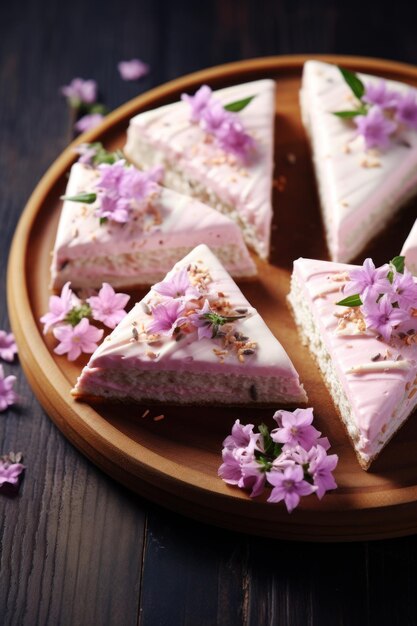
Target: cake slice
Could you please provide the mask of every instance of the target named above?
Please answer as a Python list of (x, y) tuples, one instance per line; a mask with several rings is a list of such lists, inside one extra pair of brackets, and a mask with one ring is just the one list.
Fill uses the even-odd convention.
[[(337, 66), (315, 61), (307, 61), (304, 66), (300, 96), (303, 123), (310, 141), (322, 213), (330, 256), (333, 261), (347, 262), (359, 255), (369, 241), (385, 228), (399, 208), (417, 193), (417, 116), (416, 91), (407, 85), (392, 81), (384, 81), (374, 76), (357, 74), (366, 88), (361, 102), (355, 98)], [(372, 110), (372, 124), (368, 126), (365, 134), (359, 134), (357, 124), (363, 124), (364, 116), (340, 117), (333, 114), (344, 110), (347, 116), (361, 107), (366, 111)], [(372, 106), (366, 102), (367, 92), (370, 99), (381, 104)], [(365, 147), (379, 142), (383, 147)]]
[[(51, 272), (53, 289), (60, 289), (69, 280), (73, 288), (99, 288), (104, 281), (118, 288), (149, 286), (163, 278), (172, 265), (201, 242), (209, 244), (235, 278), (248, 278), (256, 275), (256, 268), (248, 252), (239, 229), (233, 221), (200, 202), (171, 190), (155, 185), (156, 193), (147, 199), (145, 208), (126, 223), (100, 220), (96, 213), (101, 201), (99, 197), (91, 204), (65, 200), (63, 206), (53, 253)], [(100, 169), (76, 162), (72, 167), (65, 196), (74, 197), (81, 193), (94, 192), (96, 183), (100, 176)]]
[(401, 253), (402, 256), (405, 256), (405, 263), (408, 269), (415, 275), (417, 275), (417, 219), (409, 234), (403, 246)]
[(190, 405), (274, 406), (278, 404), (296, 405), (306, 402), (307, 398), (296, 371), (284, 349), (208, 247), (202, 244), (177, 263), (161, 283), (154, 285), (144, 299), (137, 304), (95, 352), (81, 374), (72, 393), (78, 399), (89, 401), (112, 401)]
[[(245, 107), (234, 114), (238, 125), (242, 126), (253, 147), (246, 158), (241, 158), (215, 141), (215, 135), (207, 131), (207, 124), (196, 123), (190, 103), (181, 101), (139, 114), (131, 120), (128, 131), (127, 141), (124, 151), (128, 159), (141, 168), (147, 168), (159, 164), (164, 166), (165, 174), (163, 184), (170, 188), (195, 197), (232, 218), (241, 227), (247, 244), (265, 259), (269, 253), (272, 212), (271, 202), (273, 162), (275, 102), (275, 82), (267, 79), (230, 87), (212, 92), (212, 102), (223, 105), (242, 103), (253, 97)], [(210, 119), (210, 129), (214, 125)]]
[(348, 273), (357, 266), (299, 258), (294, 264), (289, 301), (303, 341), (309, 348), (319, 367), (363, 469), (368, 469), (374, 459), (417, 406), (417, 365), (416, 320), (412, 317), (400, 324), (388, 341), (367, 326), (359, 308), (346, 308), (335, 303), (344, 299), (343, 291), (348, 283)]

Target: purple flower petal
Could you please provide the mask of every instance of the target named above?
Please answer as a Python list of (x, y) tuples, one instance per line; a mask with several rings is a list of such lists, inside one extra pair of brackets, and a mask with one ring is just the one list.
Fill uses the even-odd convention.
[(71, 106), (78, 107), (82, 104), (91, 104), (96, 102), (98, 88), (95, 80), (86, 80), (79, 78), (74, 78), (69, 85), (61, 87), (61, 92), (68, 100)]
[(396, 124), (385, 116), (382, 109), (377, 106), (373, 106), (365, 116), (360, 115), (354, 118), (355, 123), (357, 127), (357, 133), (363, 136), (366, 149), (377, 148), (387, 148), (390, 141), (390, 137), (395, 131), (397, 127)]
[(97, 127), (103, 121), (104, 117), (101, 113), (92, 113), (91, 114), (87, 114), (82, 117), (75, 123), (74, 127), (77, 132), (82, 133)]
[(14, 356), (16, 355), (18, 351), (17, 347), (13, 333), (7, 333), (0, 329), (0, 358), (6, 361), (10, 362), (14, 360)]
[(94, 319), (103, 323), (107, 326), (112, 329), (125, 317), (126, 313), (125, 308), (130, 298), (129, 295), (121, 293), (116, 293), (110, 284), (104, 283), (97, 296), (91, 296), (87, 300), (92, 310), (92, 314)]

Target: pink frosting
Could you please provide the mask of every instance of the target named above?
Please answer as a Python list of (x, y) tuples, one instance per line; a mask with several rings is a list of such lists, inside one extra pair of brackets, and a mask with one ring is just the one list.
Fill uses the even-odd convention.
[[(371, 456), (381, 447), (378, 442), (394, 419), (400, 424), (410, 413), (417, 402), (417, 393), (413, 393), (411, 388), (417, 374), (417, 345), (412, 342), (410, 346), (396, 338), (389, 343), (377, 339), (376, 335), (370, 331), (360, 334), (350, 327), (338, 332), (338, 319), (334, 314), (343, 312), (343, 307), (334, 304), (343, 298), (341, 290), (344, 282), (335, 279), (355, 266), (300, 258), (294, 262), (294, 274), (312, 311), (313, 316), (338, 377), (351, 406), (352, 414), (361, 435), (358, 447), (362, 453)], [(378, 355), (388, 355), (386, 361), (374, 359)]]
[[(241, 232), (233, 221), (198, 201), (168, 189), (160, 187), (158, 194), (151, 200), (156, 212), (150, 212), (145, 221), (145, 229), (140, 222), (133, 219), (125, 225), (109, 221), (101, 225), (95, 213), (98, 201), (90, 205), (68, 201), (64, 202), (55, 244), (51, 271), (53, 280), (59, 275), (59, 268), (68, 260), (85, 258), (86, 262), (92, 257), (134, 253), (141, 251), (164, 250), (185, 247), (190, 249), (203, 241), (213, 247), (234, 245), (238, 248), (240, 255), (240, 268), (228, 267), (232, 271), (239, 269), (246, 270), (248, 275), (256, 275), (256, 269), (244, 243)], [(94, 184), (99, 176), (98, 170), (76, 162), (72, 167), (66, 195), (71, 196), (84, 192), (95, 191)], [(137, 266), (127, 266), (114, 272), (131, 273), (140, 285), (141, 277)], [(104, 268), (97, 267), (98, 276)]]
[(136, 143), (145, 141), (178, 168), (216, 194), (221, 201), (235, 208), (241, 219), (254, 227), (258, 241), (256, 249), (260, 256), (266, 258), (269, 252), (270, 227), (272, 216), (271, 193), (273, 165), (273, 151), (275, 104), (275, 83), (271, 80), (262, 80), (226, 88), (214, 92), (215, 97), (224, 104), (252, 96), (256, 96), (249, 105), (238, 114), (246, 132), (254, 138), (256, 143), (256, 156), (247, 163), (242, 163), (224, 153), (214, 142), (207, 141), (204, 131), (197, 125), (190, 122), (190, 109), (188, 104), (182, 101), (140, 114), (131, 120), (125, 152), (135, 163), (137, 159)]
[[(246, 317), (235, 322), (235, 330), (256, 343), (255, 353), (246, 357), (243, 362), (238, 359), (235, 352), (231, 350), (220, 360), (213, 349), (221, 349), (219, 342), (210, 338), (197, 339), (196, 333), (192, 333), (177, 341), (172, 337), (161, 335), (158, 343), (150, 343), (140, 336), (141, 329), (146, 329), (152, 319), (149, 313), (148, 303), (157, 301), (159, 295), (151, 290), (145, 298), (137, 304), (112, 333), (99, 347), (82, 373), (82, 377), (87, 376), (96, 368), (114, 367), (127, 368), (137, 367), (149, 371), (167, 370), (232, 374), (251, 376), (280, 377), (289, 396), (298, 397), (300, 402), (306, 401), (305, 393), (300, 384), (298, 374), (285, 351), (254, 308), (250, 304), (232, 279), (208, 247), (202, 244), (176, 264), (168, 276), (182, 268), (187, 268), (191, 263), (209, 271), (210, 277), (209, 287), (211, 291), (223, 293), (234, 309), (247, 309)], [(132, 337), (139, 331), (139, 341)]]

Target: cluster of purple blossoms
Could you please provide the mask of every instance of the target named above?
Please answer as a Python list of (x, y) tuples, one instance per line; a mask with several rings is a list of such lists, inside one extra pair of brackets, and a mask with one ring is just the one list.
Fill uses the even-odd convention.
[(246, 133), (244, 128), (238, 116), (234, 113), (225, 109), (223, 105), (212, 95), (212, 90), (207, 85), (203, 85), (193, 96), (186, 94), (182, 94), (181, 98), (190, 105), (191, 110), (190, 117), (191, 121), (199, 124), (202, 129), (209, 134), (214, 136), (220, 147), (225, 151), (233, 154), (243, 160), (247, 158), (250, 151), (254, 149), (255, 143), (252, 137)]
[(391, 138), (401, 127), (417, 130), (417, 90), (409, 89), (404, 95), (388, 88), (385, 80), (381, 80), (377, 83), (370, 83), (364, 86), (364, 94), (361, 101), (366, 104), (366, 114), (357, 116), (355, 120), (358, 134), (364, 137), (366, 149), (377, 148), (385, 149), (389, 146)]
[(218, 299), (218, 296), (209, 292), (201, 292), (191, 284), (187, 269), (183, 268), (167, 277), (161, 282), (155, 284), (152, 288), (158, 295), (162, 296), (162, 300), (151, 306), (152, 320), (145, 330), (149, 333), (180, 337), (182, 333), (190, 333), (197, 332), (198, 341), (204, 338), (215, 338), (223, 335), (219, 328), (228, 323), (229, 330), (235, 320), (245, 317), (245, 314), (240, 314), (224, 316), (215, 311), (212, 307), (212, 301)]
[(237, 419), (230, 434), (224, 441), (222, 454), (223, 462), (218, 471), (219, 476), (227, 483), (249, 491), (252, 498), (262, 494), (266, 487), (272, 488), (267, 501), (272, 503), (284, 501), (289, 513), (299, 504), (301, 497), (315, 493), (320, 500), (327, 491), (337, 487), (332, 473), (338, 462), (337, 454), (328, 455), (329, 441), (313, 425), (313, 408), (297, 409), (293, 412), (282, 410), (276, 412), (273, 417), (278, 426), (270, 432), (263, 423), (259, 428), (259, 432), (255, 433), (253, 424), (242, 425)]
[(343, 118), (354, 119), (357, 129), (357, 134), (363, 137), (366, 149), (377, 148), (385, 149), (389, 146), (391, 139), (395, 134), (399, 134), (404, 129), (410, 129), (417, 130), (417, 90), (410, 88), (404, 94), (389, 88), (384, 80), (377, 82), (371, 82), (365, 85), (356, 74), (345, 69), (339, 68), (346, 82), (359, 102), (359, 106), (350, 111), (339, 111), (334, 114)]
[(348, 297), (341, 302), (347, 306), (360, 306), (367, 328), (382, 336), (384, 340), (389, 341), (393, 332), (402, 324), (414, 320), (417, 309), (417, 284), (411, 273), (404, 266), (404, 257), (398, 257), (391, 262), (376, 269), (372, 259), (367, 258), (362, 266), (349, 272), (349, 281), (344, 285), (343, 294)]
[(121, 321), (126, 314), (125, 308), (131, 296), (120, 293), (116, 293), (108, 283), (104, 283), (97, 295), (89, 297), (83, 302), (71, 291), (69, 282), (64, 285), (60, 296), (53, 295), (49, 299), (49, 311), (40, 320), (44, 325), (44, 335), (52, 328), (53, 335), (60, 342), (54, 350), (59, 355), (67, 354), (68, 360), (72, 361), (78, 358), (81, 353), (91, 354), (97, 347), (97, 343), (101, 340), (104, 331), (91, 324), (91, 319), (100, 322), (112, 330)]
[(146, 199), (158, 190), (158, 185), (163, 175), (163, 169), (159, 166), (146, 171), (140, 171), (132, 165), (128, 166), (123, 158), (111, 164), (103, 163), (98, 166), (101, 176), (96, 185), (100, 202), (96, 212), (97, 217), (111, 220), (120, 223), (125, 223), (129, 221), (134, 210), (141, 210)]
[(21, 475), (25, 468), (25, 466), (21, 463), (23, 454), (10, 452), (9, 454), (3, 455), (0, 458), (0, 493), (3, 488), (10, 487), (14, 488), (14, 493), (18, 488)]

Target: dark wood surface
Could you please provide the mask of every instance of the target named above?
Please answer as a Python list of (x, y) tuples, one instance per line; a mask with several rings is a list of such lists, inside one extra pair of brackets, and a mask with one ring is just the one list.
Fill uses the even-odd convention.
[[(397, 625), (417, 624), (417, 538), (332, 545), (289, 543), (242, 536), (193, 522), (137, 498), (99, 471), (68, 443), (38, 405), (17, 363), (5, 368), (18, 377), (19, 405), (0, 415), (0, 453), (22, 449), (28, 470), (17, 498), (0, 497), (0, 624), (5, 625), (218, 625)], [(32, 1), (2, 4), (0, 11), (0, 212), (1, 295), (0, 328), (8, 328), (5, 294), (5, 274), (10, 239), (25, 203), (37, 181), (71, 138), (71, 120), (57, 89), (76, 75), (97, 78), (105, 100), (111, 109), (151, 87), (188, 72), (224, 62), (266, 55), (298, 53), (339, 53), (385, 57), (417, 64), (416, 17), (404, 1), (387, 10), (378, 2), (353, 3), (298, 1), (243, 1), (193, 2), (74, 0), (70, 3)], [(123, 83), (115, 66), (120, 59), (138, 56), (151, 64), (151, 74), (139, 83)]]

